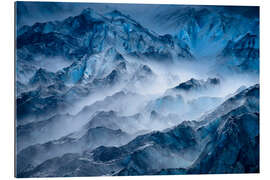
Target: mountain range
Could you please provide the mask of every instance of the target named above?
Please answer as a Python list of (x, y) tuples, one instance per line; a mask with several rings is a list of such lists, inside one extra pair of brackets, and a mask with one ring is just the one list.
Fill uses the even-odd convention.
[[(150, 10), (146, 18), (151, 24), (140, 23), (140, 16), (134, 17), (123, 12), (132, 11), (128, 9), (121, 11), (117, 8), (108, 7), (106, 12), (98, 8), (86, 8), (74, 15), (58, 20), (37, 22), (32, 25), (23, 25), (18, 22), (16, 33), (16, 177), (54, 177), (136, 175), (236, 173), (259, 173), (259, 17), (255, 8), (243, 8), (200, 6), (160, 6), (156, 7), (157, 11)], [(27, 3), (23, 6), (18, 2), (17, 11), (23, 12), (30, 8)]]

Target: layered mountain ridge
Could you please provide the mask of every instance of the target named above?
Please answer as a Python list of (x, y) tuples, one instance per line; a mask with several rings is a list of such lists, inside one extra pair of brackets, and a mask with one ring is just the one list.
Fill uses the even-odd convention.
[[(259, 85), (254, 86), (242, 91), (219, 106), (216, 111), (220, 111), (226, 107), (228, 103), (232, 105), (235, 98), (239, 101), (245, 100), (247, 102), (220, 116), (217, 115), (211, 119), (205, 119), (205, 121), (186, 121), (177, 126), (167, 130), (154, 132), (137, 137), (124, 146), (116, 147), (106, 147), (102, 146), (92, 151), (88, 150), (81, 154), (67, 154), (59, 158), (54, 158), (43, 163), (27, 173), (22, 174), (30, 177), (43, 176), (65, 176), (67, 172), (71, 176), (83, 176), (108, 174), (113, 175), (129, 175), (158, 174), (170, 174), (170, 172), (175, 172), (172, 174), (199, 173), (221, 173), (246, 172), (257, 172), (259, 167), (256, 162), (258, 157), (258, 147), (259, 129), (258, 122), (259, 118), (258, 113), (259, 107), (248, 102), (259, 98)], [(99, 168), (103, 168), (103, 172), (87, 169), (97, 163), (99, 164)], [(73, 172), (68, 171), (62, 168), (71, 166), (72, 164), (79, 168)], [(242, 153), (244, 149), (252, 154), (252, 157)], [(110, 166), (114, 167), (112, 172), (105, 170)], [(69, 162), (63, 161), (67, 156), (70, 156)], [(171, 167), (179, 167), (179, 169), (171, 169)], [(223, 149), (226, 145), (229, 149)], [(245, 137), (241, 136), (245, 133)], [(156, 171), (160, 168), (160, 172)]]

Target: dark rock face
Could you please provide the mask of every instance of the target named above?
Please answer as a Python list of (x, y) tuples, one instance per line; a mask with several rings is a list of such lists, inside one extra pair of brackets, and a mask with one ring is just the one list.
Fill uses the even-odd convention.
[(175, 87), (175, 89), (179, 89), (180, 91), (180, 89), (186, 91), (188, 91), (192, 89), (196, 89), (201, 87), (201, 85), (200, 81), (197, 80), (192, 78), (192, 79), (189, 80), (189, 81), (179, 84), (179, 86)]
[(38, 85), (36, 84), (45, 85), (49, 85), (53, 82), (54, 78), (54, 73), (52, 73), (48, 72), (44, 69), (41, 68), (37, 70), (35, 74), (30, 80), (31, 85)]
[(44, 97), (41, 96), (42, 92), (42, 88), (37, 88), (36, 90), (23, 93), (20, 98), (16, 99), (17, 108), (16, 106), (17, 118), (18, 122), (22, 121), (27, 118), (32, 119), (36, 119), (35, 118), (39, 119), (42, 117), (47, 118), (56, 114), (57, 111), (63, 109), (68, 106), (68, 103), (64, 101), (64, 100), (61, 96), (55, 95)]
[[(227, 45), (219, 56), (219, 60), (218, 64), (222, 64), (227, 66), (230, 68), (234, 68), (238, 71), (243, 72), (253, 72), (258, 73), (259, 71), (259, 39), (258, 35), (254, 34), (247, 33), (247, 34), (238, 40), (234, 41), (229, 41)], [(235, 66), (237, 67), (232, 67)]]
[(204, 174), (227, 173), (259, 173), (259, 114), (247, 114), (249, 113), (236, 116), (228, 117), (222, 125), (223, 126), (219, 126), (218, 131), (214, 135), (213, 139), (216, 141), (212, 142), (209, 142), (204, 149), (201, 154), (192, 167), (188, 169), (187, 173)]
[(180, 83), (180, 84), (172, 89), (171, 89), (172, 91), (190, 93), (208, 91), (212, 89), (218, 88), (221, 82), (220, 83), (220, 79), (216, 78), (209, 78), (205, 81), (206, 80), (199, 80), (192, 78), (191, 79), (185, 82)]

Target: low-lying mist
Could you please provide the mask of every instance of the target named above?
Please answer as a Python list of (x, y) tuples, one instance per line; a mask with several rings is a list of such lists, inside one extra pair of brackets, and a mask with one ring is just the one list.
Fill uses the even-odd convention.
[[(143, 116), (144, 127), (138, 129), (147, 131), (152, 130), (161, 130), (178, 124), (184, 120), (195, 120), (204, 114), (214, 109), (219, 105), (229, 96), (237, 91), (241, 87), (248, 87), (254, 84), (258, 83), (258, 78), (252, 74), (240, 74), (235, 73), (218, 75), (209, 73), (214, 64), (202, 64), (195, 61), (183, 61), (165, 65), (149, 61), (139, 61), (135, 59), (126, 58), (128, 63), (127, 69), (129, 78), (120, 82), (112, 88), (108, 89), (101, 89), (76, 103), (69, 111), (75, 118), (74, 124), (70, 128), (78, 128), (91, 120), (92, 115), (96, 112), (103, 111), (107, 112), (112, 111), (116, 112), (120, 116), (131, 116), (137, 114), (141, 114), (140, 119)], [(196, 89), (190, 92), (182, 92), (178, 94), (181, 98), (177, 98), (176, 94), (168, 93), (173, 88), (192, 79), (198, 80), (202, 82), (206, 82), (208, 78), (217, 78), (221, 82), (215, 87), (211, 87), (201, 90)], [(152, 74), (150, 78), (134, 79), (134, 74), (142, 72), (135, 71), (143, 64), (150, 68)], [(152, 113), (156, 113), (155, 117)]]

